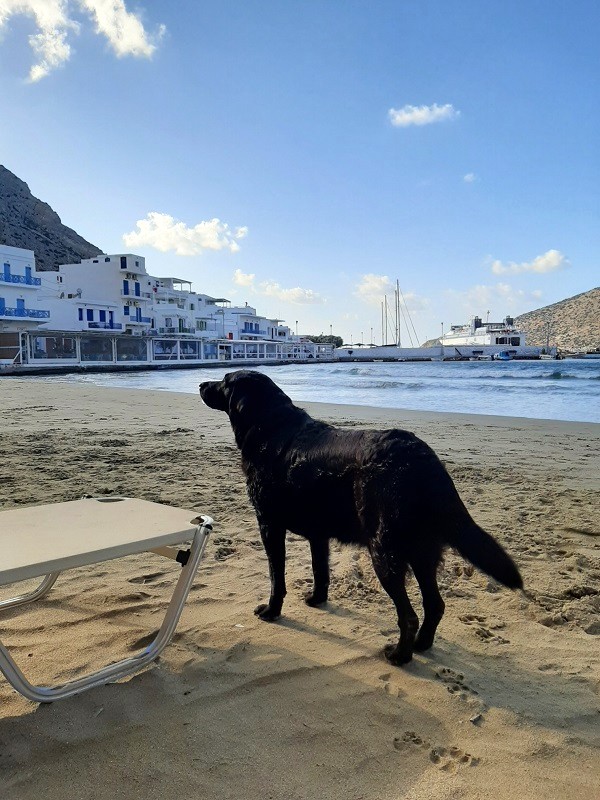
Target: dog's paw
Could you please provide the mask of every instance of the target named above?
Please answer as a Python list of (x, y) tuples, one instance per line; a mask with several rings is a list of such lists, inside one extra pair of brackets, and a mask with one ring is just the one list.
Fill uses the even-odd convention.
[(412, 651), (407, 652), (405, 649), (401, 649), (399, 645), (390, 643), (384, 647), (384, 654), (387, 660), (392, 664), (396, 666), (400, 666), (409, 663), (412, 659)]
[(304, 596), (304, 600), (307, 605), (313, 607), (317, 607), (326, 603), (328, 598), (327, 593), (309, 591)]
[(261, 604), (254, 609), (254, 614), (258, 616), (261, 620), (270, 622), (274, 621), (280, 617), (281, 611), (277, 611), (271, 608), (269, 604)]
[(419, 631), (414, 644), (414, 650), (418, 652), (423, 652), (431, 648), (433, 644), (435, 634), (430, 633), (426, 631), (425, 632)]

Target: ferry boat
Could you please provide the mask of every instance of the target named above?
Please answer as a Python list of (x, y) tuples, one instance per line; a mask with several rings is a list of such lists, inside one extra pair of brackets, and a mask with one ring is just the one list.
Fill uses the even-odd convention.
[(501, 322), (484, 322), (476, 315), (468, 325), (453, 325), (450, 330), (439, 339), (439, 344), (428, 347), (401, 347), (394, 345), (384, 345), (370, 348), (344, 347), (335, 350), (338, 359), (348, 361), (372, 360), (395, 361), (425, 361), (458, 360), (483, 361), (522, 359), (539, 359), (544, 354), (556, 358), (556, 348), (532, 346), (526, 344), (525, 334), (515, 326), (513, 317), (508, 316)]
[(507, 315), (502, 322), (483, 322), (480, 317), (474, 316), (469, 324), (464, 325), (452, 325), (450, 330), (442, 337), (441, 342), (446, 346), (486, 346), (508, 345), (515, 347), (525, 346), (525, 334), (514, 325), (514, 319)]

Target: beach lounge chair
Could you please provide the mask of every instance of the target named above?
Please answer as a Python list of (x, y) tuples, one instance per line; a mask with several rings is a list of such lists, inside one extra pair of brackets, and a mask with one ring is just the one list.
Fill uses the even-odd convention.
[[(62, 571), (147, 551), (173, 558), (183, 565), (162, 624), (154, 641), (135, 655), (64, 684), (52, 687), (31, 685), (0, 640), (0, 670), (15, 689), (34, 702), (52, 702), (130, 675), (155, 660), (171, 639), (177, 625), (212, 527), (212, 519), (207, 516), (198, 516), (195, 512), (138, 499), (107, 497), (81, 500), (0, 511), (0, 587), (20, 581), (44, 576), (40, 585), (33, 591), (0, 602), (0, 612), (41, 598), (49, 591)], [(172, 546), (192, 542), (184, 551)]]

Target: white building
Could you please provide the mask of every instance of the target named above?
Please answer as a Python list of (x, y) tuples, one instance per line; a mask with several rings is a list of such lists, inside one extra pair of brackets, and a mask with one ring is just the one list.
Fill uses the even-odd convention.
[(104, 255), (83, 260), (77, 264), (60, 265), (58, 272), (42, 271), (36, 273), (42, 280), (42, 295), (51, 311), (51, 324), (46, 326), (54, 330), (75, 331), (118, 331), (129, 334), (139, 334), (150, 329), (151, 320), (149, 311), (153, 301), (151, 280), (146, 271), (144, 258), (130, 254)]
[(60, 265), (57, 272), (35, 270), (34, 252), (1, 246), (5, 265), (0, 277), (0, 366), (5, 368), (13, 363), (50, 367), (93, 362), (120, 363), (141, 366), (157, 362), (163, 365), (176, 365), (185, 362), (238, 359), (260, 361), (331, 357), (332, 348), (305, 343), (279, 320), (259, 316), (252, 306), (232, 307), (229, 300), (194, 292), (189, 281), (173, 277), (156, 278), (148, 274), (143, 257), (133, 254), (104, 254), (73, 264)]
[(42, 282), (35, 270), (34, 252), (30, 250), (0, 245), (0, 361), (11, 363), (20, 357), (20, 333), (33, 330), (47, 323), (50, 318), (50, 309), (43, 304), (41, 294)]

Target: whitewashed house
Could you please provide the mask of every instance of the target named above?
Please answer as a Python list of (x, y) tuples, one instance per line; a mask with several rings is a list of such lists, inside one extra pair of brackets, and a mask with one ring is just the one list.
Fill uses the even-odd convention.
[(104, 254), (73, 264), (60, 265), (57, 272), (35, 270), (34, 252), (15, 248), (2, 248), (6, 254), (0, 287), (7, 286), (0, 293), (0, 349), (0, 368), (18, 365), (22, 367), (67, 368), (71, 366), (108, 366), (112, 364), (141, 367), (153, 364), (164, 366), (190, 366), (194, 363), (237, 359), (259, 363), (331, 356), (333, 348), (314, 345), (298, 345), (299, 341), (280, 320), (260, 317), (251, 306), (232, 307), (229, 300), (193, 292), (191, 282), (175, 277), (153, 277), (147, 273), (144, 257), (133, 254)]
[(50, 310), (42, 301), (42, 280), (35, 270), (34, 251), (4, 245), (0, 245), (0, 363), (11, 364), (21, 358), (20, 333), (33, 330), (50, 321)]

